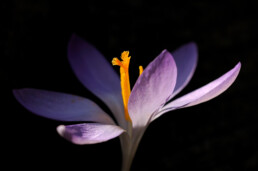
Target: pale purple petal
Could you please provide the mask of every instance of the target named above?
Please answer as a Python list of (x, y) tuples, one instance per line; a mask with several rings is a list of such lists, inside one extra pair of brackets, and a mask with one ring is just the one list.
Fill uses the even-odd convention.
[(157, 111), (168, 99), (175, 86), (177, 74), (177, 70), (175, 62), (172, 56), (168, 51), (164, 50), (158, 57), (148, 65), (136, 82), (134, 86), (129, 99), (128, 108), (129, 113), (133, 123), (133, 127), (141, 127), (146, 125), (150, 119), (153, 113)]
[(241, 67), (241, 63), (239, 62), (235, 67), (217, 79), (202, 87), (183, 96), (165, 105), (159, 113), (155, 116), (153, 120), (157, 118), (164, 113), (175, 109), (188, 107), (202, 103), (207, 101), (221, 94), (222, 93), (231, 86), (231, 85), (235, 80), (239, 73)]
[(118, 76), (115, 72), (112, 67), (111, 61), (109, 62), (105, 59), (103, 55), (92, 45), (81, 38), (74, 34), (73, 34), (69, 43), (68, 50), (68, 58), (72, 68), (75, 74), (85, 87), (87, 88), (98, 97), (104, 101), (114, 114), (116, 118), (121, 124), (124, 122), (122, 97), (121, 96), (121, 92), (120, 81)]
[(192, 77), (196, 68), (198, 57), (198, 52), (197, 45), (193, 42), (191, 42), (180, 47), (171, 54), (173, 55), (177, 68), (177, 79), (175, 88), (173, 93), (170, 98), (174, 97), (177, 94), (188, 84)]
[(57, 127), (57, 131), (61, 136), (75, 144), (83, 145), (84, 144), (93, 144), (107, 141), (114, 138), (118, 136), (124, 132), (124, 130), (118, 126), (114, 125), (108, 125), (96, 123), (82, 123), (84, 124), (66, 125), (61, 125)]
[(98, 106), (94, 102), (82, 97), (77, 96), (69, 94), (62, 93), (43, 90), (24, 88), (26, 89), (17, 89), (12, 91), (15, 97), (25, 108), (34, 113), (40, 116), (56, 120), (65, 121), (89, 121), (105, 123), (110, 124), (114, 124), (113, 120)]

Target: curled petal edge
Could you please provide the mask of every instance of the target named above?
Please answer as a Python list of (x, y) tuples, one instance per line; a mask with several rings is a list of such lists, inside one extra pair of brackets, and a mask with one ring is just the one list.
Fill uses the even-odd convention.
[(118, 126), (114, 125), (103, 124), (97, 123), (82, 123), (84, 124), (65, 125), (61, 125), (57, 127), (57, 131), (59, 134), (61, 136), (67, 140), (75, 144), (81, 145), (88, 144), (94, 144), (104, 142), (114, 138), (122, 134), (125, 130)]

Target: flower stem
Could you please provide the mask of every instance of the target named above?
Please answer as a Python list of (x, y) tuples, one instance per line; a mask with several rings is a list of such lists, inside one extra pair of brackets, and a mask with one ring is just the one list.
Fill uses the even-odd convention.
[(132, 145), (131, 140), (126, 149), (126, 150), (123, 151), (123, 158), (121, 171), (130, 171), (131, 166), (134, 155), (133, 156), (132, 152), (131, 148), (132, 150)]
[(122, 166), (121, 171), (130, 171), (131, 166), (135, 155), (141, 138), (142, 137), (142, 133), (139, 138), (134, 141), (131, 136), (130, 138), (128, 135), (128, 134), (123, 135), (127, 137), (121, 138), (122, 141), (122, 138), (125, 142), (126, 143), (122, 143), (122, 149), (123, 155)]

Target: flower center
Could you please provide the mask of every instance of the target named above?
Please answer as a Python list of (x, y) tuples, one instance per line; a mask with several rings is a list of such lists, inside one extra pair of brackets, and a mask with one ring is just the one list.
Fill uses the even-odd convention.
[[(131, 91), (130, 87), (129, 72), (129, 66), (130, 60), (129, 51), (124, 51), (123, 53), (122, 51), (121, 58), (122, 60), (120, 61), (117, 57), (113, 58), (112, 63), (112, 65), (116, 65), (120, 66), (120, 76), (121, 90), (123, 101), (124, 106), (125, 118), (126, 120), (131, 122), (131, 119), (128, 112), (128, 104), (129, 98)], [(140, 76), (143, 71), (143, 67), (141, 66), (140, 65), (139, 70)]]

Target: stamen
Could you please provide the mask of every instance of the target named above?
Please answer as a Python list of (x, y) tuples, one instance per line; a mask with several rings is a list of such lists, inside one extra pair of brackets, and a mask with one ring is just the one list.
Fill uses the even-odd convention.
[(130, 85), (129, 76), (129, 72), (128, 72), (130, 60), (129, 51), (124, 51), (121, 55), (121, 57), (122, 61), (121, 61), (117, 58), (113, 58), (112, 63), (113, 65), (117, 65), (120, 66), (121, 89), (122, 96), (124, 105), (125, 118), (126, 120), (131, 122), (131, 119), (128, 112), (128, 105), (129, 97), (131, 92)]
[(143, 67), (141, 66), (139, 66), (139, 77), (141, 75), (143, 71)]

